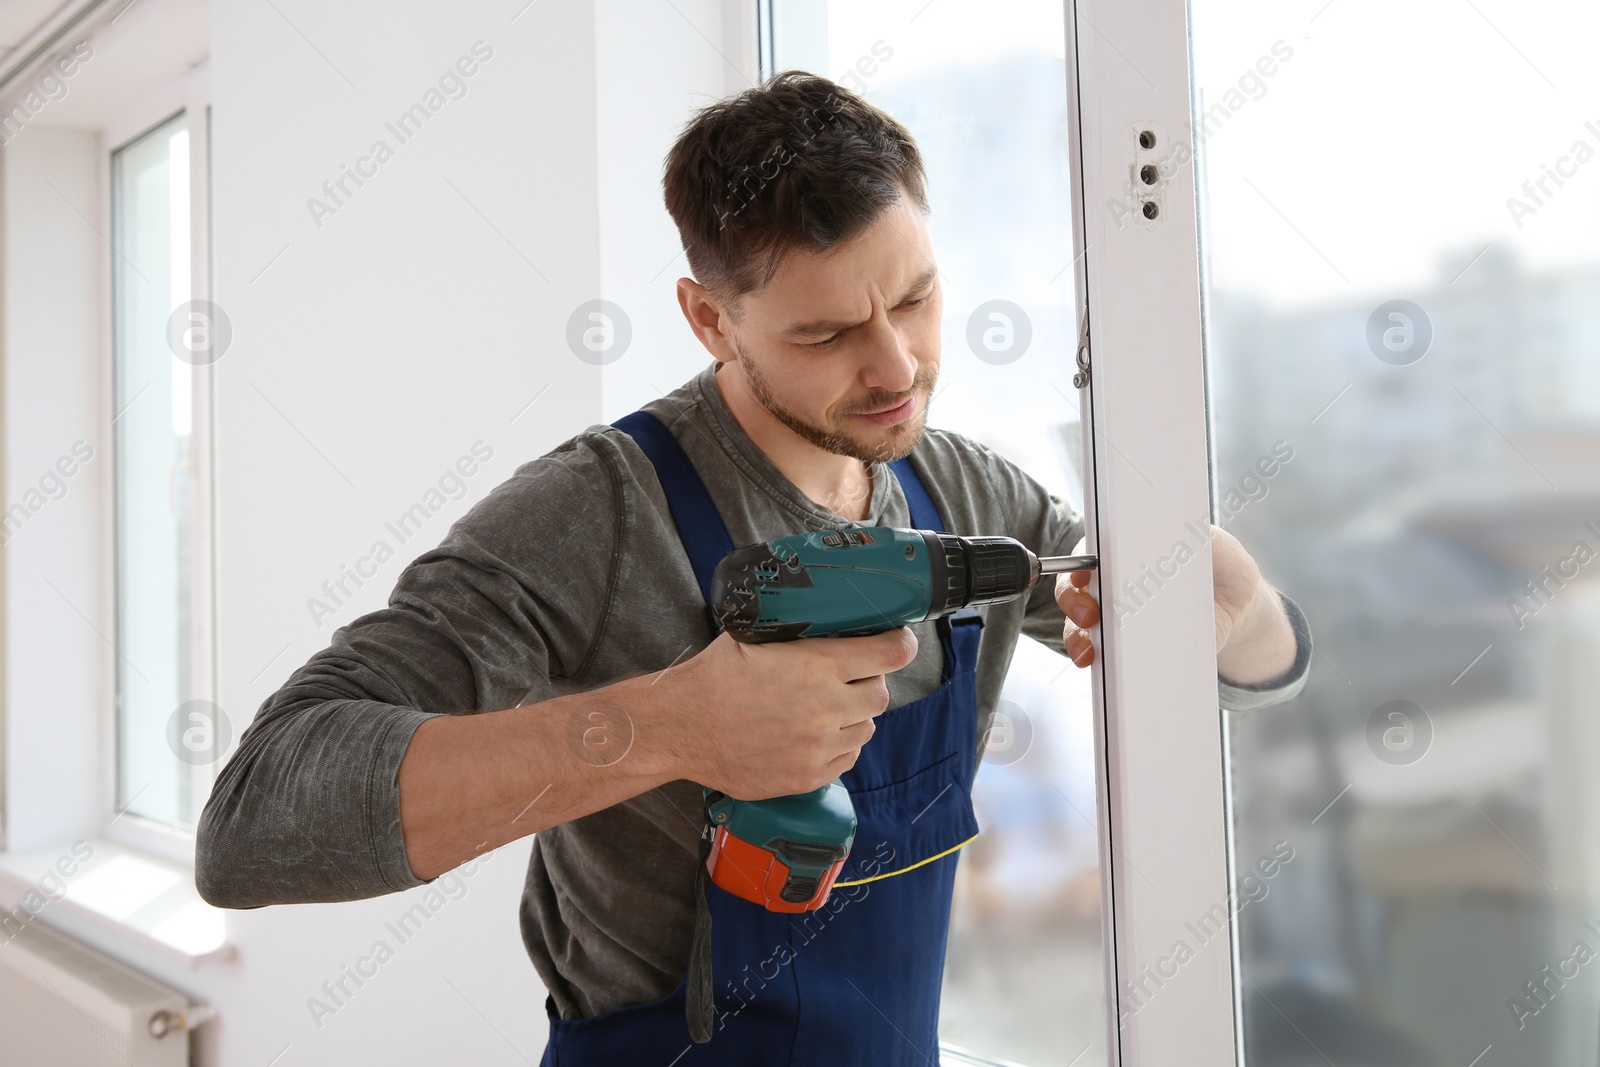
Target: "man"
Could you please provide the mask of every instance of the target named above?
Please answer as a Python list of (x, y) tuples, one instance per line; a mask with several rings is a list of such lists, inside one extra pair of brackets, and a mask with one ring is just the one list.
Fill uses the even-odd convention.
[[(198, 827), (197, 882), (207, 901), (229, 907), (359, 898), (421, 885), (486, 851), (536, 831), (520, 916), (525, 945), (550, 994), (547, 1063), (860, 1064), (922, 1063), (934, 1048), (951, 885), (960, 847), (975, 833), (970, 786), (1016, 637), (1023, 632), (1088, 665), (1099, 608), (1080, 575), (967, 617), (852, 638), (744, 646), (714, 632), (704, 599), (708, 570), (727, 546), (855, 523), (1015, 536), (1040, 555), (1070, 553), (1082, 536), (1082, 518), (989, 448), (925, 424), (940, 362), (941, 290), (927, 230), (923, 167), (912, 138), (896, 121), (825, 79), (792, 72), (697, 114), (667, 158), (663, 189), (694, 276), (677, 282), (683, 314), (716, 363), (616, 426), (595, 426), (519, 469), (402, 573), (388, 607), (353, 621), (265, 702), (218, 781)], [(709, 885), (697, 932), (704, 786), (747, 800), (807, 792), (842, 775), (861, 819), (854, 851), (827, 904), (806, 916), (776, 914)], [(1246, 709), (1288, 698), (1304, 684), (1310, 646), (1299, 609), (1268, 586), (1236, 539), (1213, 530), (1220, 696), (1224, 706)]]

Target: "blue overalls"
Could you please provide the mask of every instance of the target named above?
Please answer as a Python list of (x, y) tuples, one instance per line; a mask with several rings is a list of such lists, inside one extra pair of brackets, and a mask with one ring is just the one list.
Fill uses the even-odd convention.
[[(941, 684), (931, 694), (878, 715), (875, 734), (842, 780), (852, 796), (859, 824), (850, 857), (826, 904), (812, 913), (773, 913), (708, 883), (715, 1018), (709, 1043), (693, 1043), (685, 1019), (686, 976), (665, 998), (581, 1020), (560, 1020), (547, 997), (551, 1028), (542, 1067), (708, 1067), (714, 1065), (781, 1067), (937, 1065), (937, 1025), (957, 850), (979, 833), (970, 798), (977, 763), (975, 671), (982, 619), (971, 609), (938, 623), (944, 666)], [(713, 568), (734, 545), (698, 474), (669, 430), (643, 410), (614, 423), (634, 437), (655, 468), (703, 595), (708, 596)], [(941, 515), (910, 462), (904, 458), (890, 465), (900, 482), (915, 528), (944, 530)]]

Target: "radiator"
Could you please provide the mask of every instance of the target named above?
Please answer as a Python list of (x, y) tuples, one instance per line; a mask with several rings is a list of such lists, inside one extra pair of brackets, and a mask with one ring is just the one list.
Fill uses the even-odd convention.
[(210, 1009), (79, 943), (34, 922), (21, 929), (9, 942), (0, 936), (0, 1064), (4, 1067), (187, 1067), (190, 1061), (188, 1031), (211, 1016)]

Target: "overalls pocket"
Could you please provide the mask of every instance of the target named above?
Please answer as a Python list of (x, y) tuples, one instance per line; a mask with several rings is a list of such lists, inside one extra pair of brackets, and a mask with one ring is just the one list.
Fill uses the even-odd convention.
[(857, 813), (858, 827), (850, 858), (835, 885), (837, 889), (897, 875), (963, 846), (979, 832), (963, 765), (969, 754), (957, 750), (901, 781), (870, 789), (857, 789), (844, 777)]

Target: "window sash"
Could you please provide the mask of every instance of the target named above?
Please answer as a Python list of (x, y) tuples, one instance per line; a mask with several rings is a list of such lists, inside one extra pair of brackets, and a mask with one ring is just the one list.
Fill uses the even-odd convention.
[[(1086, 508), (1090, 545), (1101, 561), (1093, 585), (1104, 607), (1096, 688), (1105, 921), (1108, 931), (1109, 1061), (1127, 1067), (1241, 1062), (1239, 1011), (1233, 991), (1238, 952), (1231, 912), (1232, 856), (1226, 773), (1226, 717), (1218, 709), (1210, 541), (1210, 466), (1194, 164), (1167, 167), (1155, 187), (1142, 186), (1138, 170), (1184, 144), (1193, 149), (1187, 5), (1156, 0), (1067, 0), (1076, 241), (1090, 364), (1087, 446), (1091, 482)], [(1139, 610), (1141, 585), (1160, 600), (1160, 611)], [(1158, 204), (1154, 220), (1143, 217), (1142, 199)], [(1156, 135), (1151, 150), (1139, 146), (1142, 131)]]
[[(215, 613), (214, 456), (213, 370), (211, 366), (181, 364), (173, 360), (178, 382), (187, 382), (190, 432), (184, 488), (189, 497), (184, 534), (189, 552), (179, 580), (185, 591), (188, 636), (180, 657), (186, 665), (179, 686), (186, 699), (214, 701), (216, 669)], [(200, 69), (109, 123), (103, 134), (106, 232), (117, 233), (118, 154), (167, 121), (181, 121), (187, 137), (188, 299), (208, 299), (211, 293), (210, 194), (210, 102), (205, 68)], [(131, 742), (126, 715), (126, 685), (129, 669), (120, 652), (113, 655), (111, 713), (108, 717), (108, 765), (112, 770), (105, 834), (186, 863), (192, 858), (192, 824), (209, 792), (220, 762), (204, 764), (172, 760), (170, 778), (148, 787), (173, 789), (185, 799), (177, 819), (164, 819), (138, 795), (148, 781), (130, 782), (126, 773)], [(129, 577), (122, 570), (125, 531), (121, 527), (124, 484), (122, 436), (117, 425), (111, 426), (116, 473), (106, 506), (119, 521), (108, 552), (116, 605), (116, 649), (124, 649), (129, 636), (123, 609)], [(118, 289), (129, 266), (115, 249), (108, 257), (108, 291), (112, 294), (108, 317), (107, 349), (113, 382), (108, 420), (121, 421), (122, 408), (130, 402), (116, 382), (127, 370), (122, 345)]]

